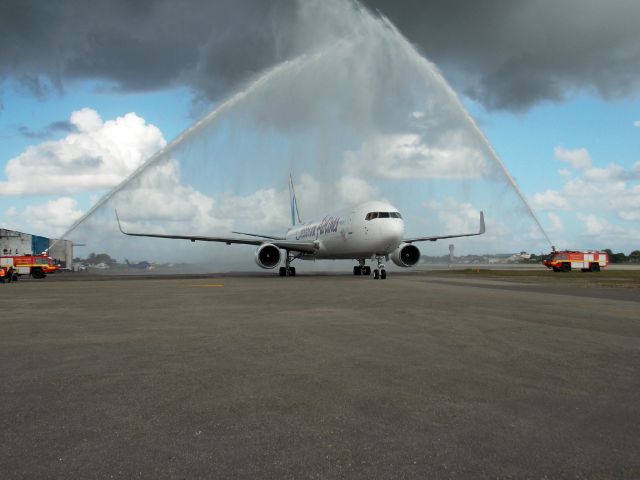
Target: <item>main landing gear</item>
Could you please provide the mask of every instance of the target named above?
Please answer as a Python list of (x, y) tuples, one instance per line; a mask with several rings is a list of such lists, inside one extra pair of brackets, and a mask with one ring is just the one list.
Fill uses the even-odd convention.
[(365, 265), (365, 259), (359, 259), (359, 265), (353, 267), (353, 274), (356, 275), (362, 275), (369, 276), (371, 273), (371, 269), (370, 267)]
[(295, 276), (296, 272), (295, 267), (280, 267), (279, 270), (279, 276), (283, 277), (286, 276)]
[(279, 267), (279, 276), (283, 277), (288, 276), (296, 276), (296, 271), (295, 267), (290, 266), (291, 263), (297, 256), (292, 255), (287, 249), (285, 259), (286, 267)]
[[(365, 265), (365, 259), (358, 259), (359, 265), (353, 267), (353, 275), (359, 275), (370, 276), (372, 271), (370, 266)], [(373, 275), (374, 279), (386, 279), (386, 271), (384, 265), (382, 262), (382, 257), (376, 257), (378, 265), (376, 269), (373, 270)]]

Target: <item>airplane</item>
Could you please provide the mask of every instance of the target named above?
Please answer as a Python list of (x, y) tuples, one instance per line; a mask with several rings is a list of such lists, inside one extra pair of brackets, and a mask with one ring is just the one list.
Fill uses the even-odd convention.
[(152, 265), (152, 264), (146, 261), (142, 261), (138, 263), (132, 263), (127, 259), (125, 259), (125, 262), (129, 268), (139, 269), (144, 270), (151, 269)]
[(480, 227), (478, 232), (461, 234), (404, 238), (405, 228), (404, 221), (398, 209), (384, 201), (370, 201), (346, 210), (325, 216), (319, 221), (305, 223), (301, 222), (291, 176), (289, 186), (291, 202), (292, 225), (283, 236), (274, 236), (233, 231), (236, 237), (214, 237), (194, 235), (178, 235), (128, 232), (123, 230), (116, 210), (116, 217), (120, 231), (125, 235), (145, 237), (191, 240), (191, 242), (202, 241), (251, 245), (257, 246), (255, 253), (255, 261), (262, 269), (272, 269), (280, 265), (283, 255), (280, 251), (284, 250), (284, 265), (279, 268), (279, 276), (296, 276), (296, 269), (290, 265), (295, 259), (308, 260), (331, 259), (353, 259), (359, 263), (353, 267), (353, 275), (371, 276), (371, 266), (365, 264), (367, 259), (375, 260), (377, 265), (373, 272), (374, 279), (385, 279), (387, 275), (383, 260), (390, 260), (399, 267), (412, 267), (420, 260), (420, 251), (413, 243), (427, 241), (481, 235), (485, 233), (484, 213), (480, 211)]

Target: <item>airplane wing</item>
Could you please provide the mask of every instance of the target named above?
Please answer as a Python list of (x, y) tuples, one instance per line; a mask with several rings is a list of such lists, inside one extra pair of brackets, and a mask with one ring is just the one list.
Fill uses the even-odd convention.
[(484, 215), (482, 211), (480, 213), (480, 225), (479, 232), (475, 233), (460, 234), (440, 236), (417, 237), (403, 240), (406, 243), (410, 243), (424, 241), (434, 241), (442, 239), (454, 238), (481, 235), (485, 233), (485, 228)]
[(276, 237), (260, 236), (263, 239), (246, 239), (235, 237), (214, 237), (194, 235), (180, 235), (164, 234), (142, 233), (135, 233), (124, 231), (121, 225), (117, 212), (116, 217), (119, 229), (124, 235), (157, 238), (177, 239), (190, 240), (191, 242), (202, 241), (225, 243), (229, 245), (233, 244), (260, 245), (264, 243), (270, 243), (279, 248), (294, 251), (309, 253), (313, 253), (317, 250), (319, 246), (317, 242), (299, 241), (294, 240), (276, 239)]
[(285, 238), (283, 237), (270, 236), (266, 235), (251, 233), (241, 232), (237, 231), (233, 231), (230, 233), (238, 234), (266, 239), (275, 240), (285, 240)]

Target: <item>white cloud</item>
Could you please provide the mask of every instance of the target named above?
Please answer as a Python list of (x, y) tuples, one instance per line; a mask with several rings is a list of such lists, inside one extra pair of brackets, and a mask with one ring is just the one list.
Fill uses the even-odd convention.
[(487, 173), (488, 167), (481, 151), (466, 145), (461, 132), (447, 132), (438, 144), (446, 146), (424, 144), (421, 135), (409, 133), (403, 134), (379, 135), (364, 143), (358, 151), (349, 151), (345, 153), (345, 170), (351, 175), (370, 173), (379, 178), (396, 179), (464, 179), (481, 177)]
[(62, 194), (108, 188), (115, 186), (156, 151), (163, 147), (166, 143), (159, 129), (155, 126), (146, 124), (144, 119), (132, 113), (104, 122), (94, 110), (86, 108), (71, 114), (70, 121), (75, 127), (77, 131), (58, 141), (48, 141), (35, 146), (28, 147), (24, 152), (8, 161), (5, 170), (7, 180), (0, 183), (0, 195), (8, 196), (23, 195)]
[(24, 231), (37, 232), (52, 237), (63, 234), (68, 227), (77, 219), (81, 216), (83, 212), (78, 206), (76, 200), (70, 197), (61, 197), (42, 204), (29, 205), (19, 211), (14, 206), (7, 211), (7, 216), (11, 218), (14, 222), (20, 222), (17, 226)]
[(429, 210), (436, 212), (442, 228), (441, 234), (453, 234), (471, 232), (477, 229), (480, 211), (468, 202), (461, 202), (448, 198), (443, 201), (432, 200), (424, 203), (423, 206)]
[(580, 170), (590, 168), (592, 165), (592, 160), (589, 153), (585, 148), (575, 149), (565, 149), (562, 147), (555, 147), (554, 152), (555, 156), (558, 160), (569, 163), (574, 169), (578, 169)]
[(547, 215), (551, 224), (551, 230), (555, 232), (562, 231), (564, 230), (564, 225), (560, 217), (556, 214), (550, 211)]
[(623, 211), (619, 212), (619, 217), (623, 219), (623, 220), (632, 221), (640, 221), (640, 210), (636, 210), (634, 211)]
[(567, 179), (571, 178), (573, 174), (570, 170), (566, 169), (561, 169), (557, 171), (559, 172), (558, 173), (562, 178)]
[(586, 229), (586, 233), (590, 235), (600, 235), (608, 232), (612, 229), (612, 225), (606, 220), (599, 217), (594, 214), (582, 214), (578, 213), (577, 217), (584, 225)]
[[(250, 194), (242, 196), (224, 192), (217, 196), (208, 196), (182, 183), (179, 164), (175, 159), (162, 164), (157, 164), (139, 177), (136, 184), (118, 193), (114, 202), (125, 227), (131, 230), (159, 233), (171, 233), (182, 232), (209, 235), (227, 233), (232, 230), (248, 231), (269, 234), (282, 235), (291, 222), (288, 189), (278, 190), (274, 188), (260, 189)], [(325, 192), (318, 181), (304, 173), (296, 187), (302, 221), (310, 221), (317, 215), (316, 208)], [(374, 198), (377, 190), (359, 177), (342, 177), (337, 181), (336, 190), (340, 204), (352, 205)]]
[(633, 125), (638, 128), (640, 128), (640, 120), (636, 121), (635, 121)]
[(567, 200), (560, 192), (552, 190), (546, 190), (545, 192), (534, 194), (532, 198), (532, 203), (535, 209), (544, 210), (565, 210), (569, 209), (569, 204)]
[(619, 164), (613, 163), (609, 164), (606, 168), (590, 168), (584, 172), (584, 178), (596, 182), (608, 182), (626, 180), (640, 179), (640, 162), (638, 162), (629, 170), (627, 170)]
[(213, 199), (196, 190), (192, 187), (181, 184), (180, 170), (179, 163), (173, 159), (161, 164), (156, 164), (137, 178), (136, 184), (118, 193), (114, 200), (115, 206), (124, 218), (130, 221), (136, 221), (147, 226), (155, 222), (161, 222), (165, 225), (175, 222), (186, 222), (189, 228), (196, 232), (210, 230), (220, 227), (227, 227), (231, 225), (218, 221), (211, 213), (214, 203)]
[(339, 179), (337, 183), (337, 192), (343, 204), (353, 205), (374, 199), (377, 194), (377, 189), (372, 186), (364, 180), (360, 178), (350, 176), (346, 176)]

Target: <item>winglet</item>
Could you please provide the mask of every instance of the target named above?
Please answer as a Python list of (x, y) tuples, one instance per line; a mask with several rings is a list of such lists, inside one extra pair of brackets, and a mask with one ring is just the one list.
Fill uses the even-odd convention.
[(123, 234), (129, 234), (123, 230), (120, 222), (118, 214), (116, 209), (114, 209), (115, 214), (117, 221), (119, 229)]
[(486, 230), (485, 225), (484, 216), (483, 211), (480, 211), (480, 226), (479, 235), (480, 235), (484, 234)]

